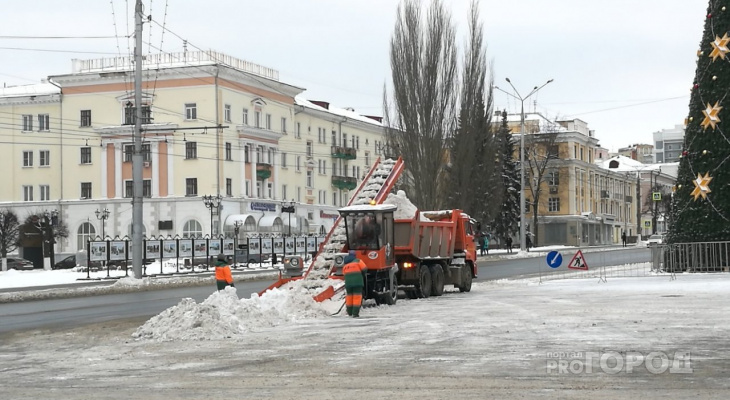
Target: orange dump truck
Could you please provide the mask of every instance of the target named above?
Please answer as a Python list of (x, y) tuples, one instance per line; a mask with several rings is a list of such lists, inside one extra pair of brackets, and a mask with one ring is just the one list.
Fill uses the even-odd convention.
[[(474, 240), (474, 226), (470, 217), (460, 210), (449, 210), (433, 212), (417, 212), (410, 218), (395, 219), (396, 205), (388, 204), (347, 206), (338, 210), (344, 220), (347, 237), (346, 250), (354, 251), (356, 256), (367, 264), (366, 285), (363, 295), (364, 299), (372, 298), (379, 304), (395, 304), (400, 289), (410, 298), (441, 296), (446, 285), (452, 285), (464, 293), (470, 291), (473, 278), (477, 276), (476, 248)], [(335, 257), (332, 277), (341, 276), (343, 258), (348, 253), (342, 253)]]

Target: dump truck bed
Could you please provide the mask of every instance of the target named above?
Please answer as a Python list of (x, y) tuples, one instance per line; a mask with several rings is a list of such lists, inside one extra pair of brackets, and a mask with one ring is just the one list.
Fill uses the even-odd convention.
[(413, 219), (395, 219), (394, 224), (394, 250), (396, 255), (408, 255), (420, 259), (449, 259), (453, 257), (456, 243), (459, 233), (457, 229), (461, 210), (448, 210), (446, 211), (416, 213)]

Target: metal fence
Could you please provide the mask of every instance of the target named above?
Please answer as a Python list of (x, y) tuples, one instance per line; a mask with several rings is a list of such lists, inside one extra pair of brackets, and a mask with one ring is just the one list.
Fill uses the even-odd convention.
[[(541, 257), (535, 259), (535, 263), (539, 263), (539, 275), (541, 280), (564, 279), (577, 279), (594, 278), (604, 280), (608, 278), (662, 276), (668, 273), (654, 268), (648, 253), (643, 257), (636, 257), (636, 253), (627, 255), (626, 248), (618, 248), (608, 251), (604, 248), (595, 250), (589, 249), (581, 249), (580, 254), (575, 250), (562, 251), (560, 255), (570, 257), (568, 262), (562, 262), (559, 266), (551, 268), (545, 266), (545, 260)], [(574, 261), (578, 257), (582, 258), (579, 263)], [(550, 259), (549, 253), (546, 258)]]
[(696, 243), (690, 243), (668, 244), (652, 246), (652, 269), (674, 273), (681, 272), (728, 272), (730, 269), (730, 242), (700, 242)]

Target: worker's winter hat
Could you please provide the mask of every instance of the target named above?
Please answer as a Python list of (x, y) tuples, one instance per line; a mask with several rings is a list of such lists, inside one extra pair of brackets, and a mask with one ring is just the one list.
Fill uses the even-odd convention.
[(344, 259), (343, 263), (346, 264), (353, 262), (355, 259), (354, 255), (350, 254), (348, 254)]
[(226, 259), (225, 255), (221, 254), (217, 256), (217, 261), (220, 262), (226, 263)]
[(348, 254), (354, 257), (356, 254), (355, 250), (349, 250)]

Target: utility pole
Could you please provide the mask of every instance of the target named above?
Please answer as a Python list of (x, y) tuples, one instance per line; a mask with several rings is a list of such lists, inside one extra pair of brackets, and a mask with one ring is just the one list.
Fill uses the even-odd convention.
[(133, 199), (132, 204), (133, 212), (132, 235), (132, 243), (133, 247), (132, 258), (134, 276), (137, 280), (142, 278), (143, 238), (142, 239), (143, 216), (143, 188), (142, 165), (142, 145), (141, 126), (143, 114), (142, 113), (142, 15), (143, 11), (142, 0), (136, 0), (135, 9), (135, 47), (134, 51), (135, 65), (135, 115), (134, 134), (133, 132), (134, 151), (132, 159), (133, 179)]

